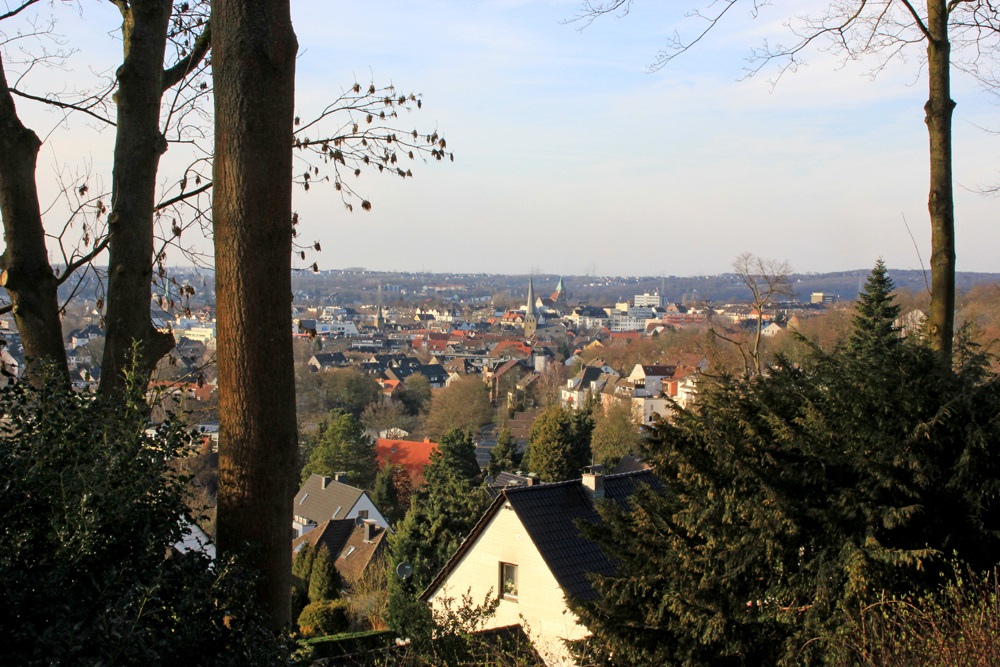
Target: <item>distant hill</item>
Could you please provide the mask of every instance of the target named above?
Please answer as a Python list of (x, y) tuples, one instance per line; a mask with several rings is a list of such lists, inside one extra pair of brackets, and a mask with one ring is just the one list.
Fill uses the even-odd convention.
[[(314, 305), (342, 305), (411, 303), (489, 301), (498, 296), (512, 305), (524, 303), (529, 276), (524, 275), (375, 271), (357, 268), (318, 272), (293, 271), (294, 303)], [(569, 302), (608, 305), (633, 299), (636, 294), (660, 292), (668, 302), (746, 302), (748, 291), (736, 274), (689, 276), (586, 276), (535, 274), (532, 278), (537, 296), (549, 296), (561, 277), (569, 294)], [(807, 302), (814, 291), (832, 294), (842, 301), (853, 301), (870, 269), (826, 273), (795, 273), (790, 276), (795, 299)], [(214, 275), (210, 269), (172, 268), (168, 274), (179, 284), (189, 284), (196, 289), (196, 295), (182, 305), (193, 307), (214, 304)], [(81, 270), (84, 285), (69, 281), (60, 288), (60, 297), (66, 299), (73, 295), (74, 302), (88, 301), (92, 304), (105, 293), (101, 281)], [(926, 290), (924, 273), (914, 270), (893, 270), (889, 271), (899, 290), (918, 292)], [(960, 293), (980, 283), (1000, 283), (1000, 273), (959, 272), (955, 279)], [(160, 285), (153, 293), (162, 297), (166, 291)], [(176, 297), (178, 289), (170, 290), (171, 297)]]

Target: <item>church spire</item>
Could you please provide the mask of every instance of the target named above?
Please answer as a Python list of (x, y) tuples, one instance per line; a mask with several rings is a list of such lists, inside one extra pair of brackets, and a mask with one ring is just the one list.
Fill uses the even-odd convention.
[(533, 284), (533, 277), (529, 275), (529, 282), (527, 300), (526, 314), (535, 314), (535, 300)]

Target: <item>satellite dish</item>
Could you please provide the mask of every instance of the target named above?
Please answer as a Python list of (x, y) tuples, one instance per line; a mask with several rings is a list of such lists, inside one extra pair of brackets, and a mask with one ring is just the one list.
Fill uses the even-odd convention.
[(396, 571), (397, 575), (402, 579), (407, 579), (412, 573), (412, 567), (409, 563), (404, 561), (398, 564)]
[(364, 518), (360, 516), (359, 516), (355, 518), (354, 522), (356, 526), (363, 526), (365, 522)]

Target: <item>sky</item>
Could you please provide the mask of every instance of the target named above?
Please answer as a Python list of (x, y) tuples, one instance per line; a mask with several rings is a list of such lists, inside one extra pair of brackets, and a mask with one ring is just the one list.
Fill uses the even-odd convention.
[[(383, 0), (377, 1), (291, 0), (298, 44), (296, 113), (306, 119), (352, 83), (393, 83), (399, 91), (420, 93), (424, 107), (400, 118), (400, 129), (440, 132), (455, 155), (454, 162), (415, 162), (412, 180), (366, 172), (351, 184), (373, 204), (371, 212), (347, 212), (334, 188), (320, 184), (294, 195), (303, 243), (319, 242), (323, 250), (296, 264), (331, 269), (359, 266), (379, 270), (620, 275), (692, 275), (725, 273), (740, 252), (788, 262), (796, 272), (825, 272), (869, 268), (881, 256), (892, 269), (920, 269), (929, 259), (927, 136), (923, 111), (927, 86), (917, 50), (891, 63), (872, 81), (874, 61), (848, 62), (818, 48), (805, 52), (805, 64), (773, 84), (774, 69), (745, 80), (742, 75), (751, 48), (788, 39), (787, 12), (822, 11), (826, 1), (778, 2), (751, 18), (748, 5), (736, 9), (690, 51), (655, 73), (646, 67), (675, 31), (683, 36), (697, 33), (699, 22), (685, 15), (699, 0), (636, 0), (626, 16), (606, 16), (586, 26), (570, 22), (581, 6), (578, 0)], [(977, 191), (1000, 181), (997, 97), (958, 73), (953, 80), (958, 271), (1000, 272), (997, 218), (1000, 202)], [(57, 193), (53, 174), (89, 170), (95, 182), (110, 183), (110, 132), (24, 104), (19, 106), (26, 122), (47, 139), (40, 158), (39, 185), (50, 199)], [(113, 33), (119, 20), (109, 2), (68, 12), (57, 6), (58, 30), (77, 51), (63, 70), (31, 73), (33, 90), (75, 82), (114, 69), (120, 46)], [(171, 148), (161, 171), (165, 185), (184, 156)]]

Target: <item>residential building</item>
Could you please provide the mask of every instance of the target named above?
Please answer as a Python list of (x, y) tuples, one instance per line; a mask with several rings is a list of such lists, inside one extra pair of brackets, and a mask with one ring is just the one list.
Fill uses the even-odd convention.
[(388, 522), (369, 497), (366, 491), (346, 484), (333, 477), (312, 474), (303, 484), (294, 499), (293, 510), (293, 530), (296, 537), (307, 533), (326, 521), (333, 519), (367, 519), (384, 528), (388, 528)]
[(574, 664), (563, 641), (585, 638), (589, 633), (569, 609), (565, 599), (593, 600), (597, 597), (588, 577), (593, 573), (611, 574), (615, 565), (597, 545), (580, 535), (579, 522), (599, 523), (600, 519), (594, 508), (594, 499), (605, 498), (623, 504), (639, 484), (659, 485), (650, 471), (641, 471), (619, 475), (585, 474), (582, 479), (551, 484), (509, 485), (501, 490), (484, 515), (421, 597), (434, 608), (441, 609), (446, 599), (459, 599), (467, 593), (476, 601), (492, 595), (500, 599), (494, 616), (487, 621), (488, 629), (521, 623), (548, 666)]
[(291, 545), (293, 554), (298, 552), (307, 543), (315, 548), (324, 547), (328, 549), (335, 568), (349, 588), (362, 577), (365, 571), (374, 560), (385, 551), (387, 529), (373, 521), (365, 520), (338, 519), (326, 521), (307, 533), (293, 539)]
[(376, 442), (376, 455), (379, 468), (389, 465), (402, 467), (410, 477), (413, 489), (424, 483), (424, 470), (430, 462), (431, 454), (438, 450), (438, 444), (433, 442), (426, 438), (422, 441), (413, 441), (385, 438), (379, 438)]

